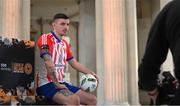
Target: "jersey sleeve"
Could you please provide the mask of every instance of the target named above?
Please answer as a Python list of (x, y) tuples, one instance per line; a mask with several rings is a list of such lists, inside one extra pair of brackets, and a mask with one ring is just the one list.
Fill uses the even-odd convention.
[(40, 51), (40, 56), (42, 59), (43, 55), (48, 54), (52, 55), (51, 54), (50, 50), (52, 42), (49, 38), (48, 35), (45, 34), (41, 36), (38, 38), (37, 44)]

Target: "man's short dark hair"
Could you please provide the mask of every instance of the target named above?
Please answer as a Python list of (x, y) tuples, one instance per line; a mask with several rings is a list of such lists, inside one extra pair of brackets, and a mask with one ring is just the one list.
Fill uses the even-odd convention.
[(59, 14), (55, 14), (53, 18), (53, 22), (54, 21), (57, 19), (68, 19), (70, 18), (66, 15), (62, 13), (57, 13)]

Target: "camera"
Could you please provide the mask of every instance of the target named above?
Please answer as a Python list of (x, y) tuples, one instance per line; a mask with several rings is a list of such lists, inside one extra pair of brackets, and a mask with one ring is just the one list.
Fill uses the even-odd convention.
[(157, 98), (156, 103), (158, 105), (162, 105), (169, 104), (172, 99), (174, 98), (176, 90), (178, 89), (179, 85), (179, 83), (176, 79), (169, 71), (166, 71), (162, 73), (162, 77), (164, 78), (160, 79), (159, 77), (158, 82), (158, 86), (159, 94)]

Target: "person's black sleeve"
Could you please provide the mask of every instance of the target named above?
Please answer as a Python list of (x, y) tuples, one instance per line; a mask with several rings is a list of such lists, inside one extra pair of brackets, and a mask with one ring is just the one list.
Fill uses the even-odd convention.
[(165, 29), (164, 28), (166, 16), (166, 11), (168, 10), (169, 6), (167, 5), (159, 14), (156, 18), (150, 30), (148, 40), (146, 46), (145, 53), (138, 69), (139, 79), (139, 83), (140, 88), (149, 91), (155, 89), (157, 85), (157, 81), (158, 75), (160, 72), (160, 68), (161, 64), (165, 61), (168, 51), (168, 49), (169, 45), (165, 35), (166, 33)]

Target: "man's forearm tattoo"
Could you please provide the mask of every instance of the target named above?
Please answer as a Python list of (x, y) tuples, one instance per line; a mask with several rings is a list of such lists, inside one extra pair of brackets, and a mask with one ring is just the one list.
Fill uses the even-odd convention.
[(46, 61), (51, 60), (51, 56), (49, 54), (45, 54), (43, 57), (44, 61)]
[[(50, 63), (47, 63), (46, 67), (52, 81), (55, 83), (55, 86), (57, 83), (59, 83), (57, 78), (56, 78), (56, 75), (55, 75), (54, 70), (55, 70), (54, 64), (53, 63), (51, 63), (53, 61), (51, 60), (51, 56), (49, 54), (47, 54), (43, 56), (44, 61), (49, 61)], [(50, 62), (51, 61), (51, 62)]]
[(52, 80), (55, 84), (55, 86), (58, 82), (59, 84), (58, 80), (55, 75), (54, 71), (54, 69), (55, 71), (54, 66), (50, 66), (48, 67), (49, 73), (49, 74)]

